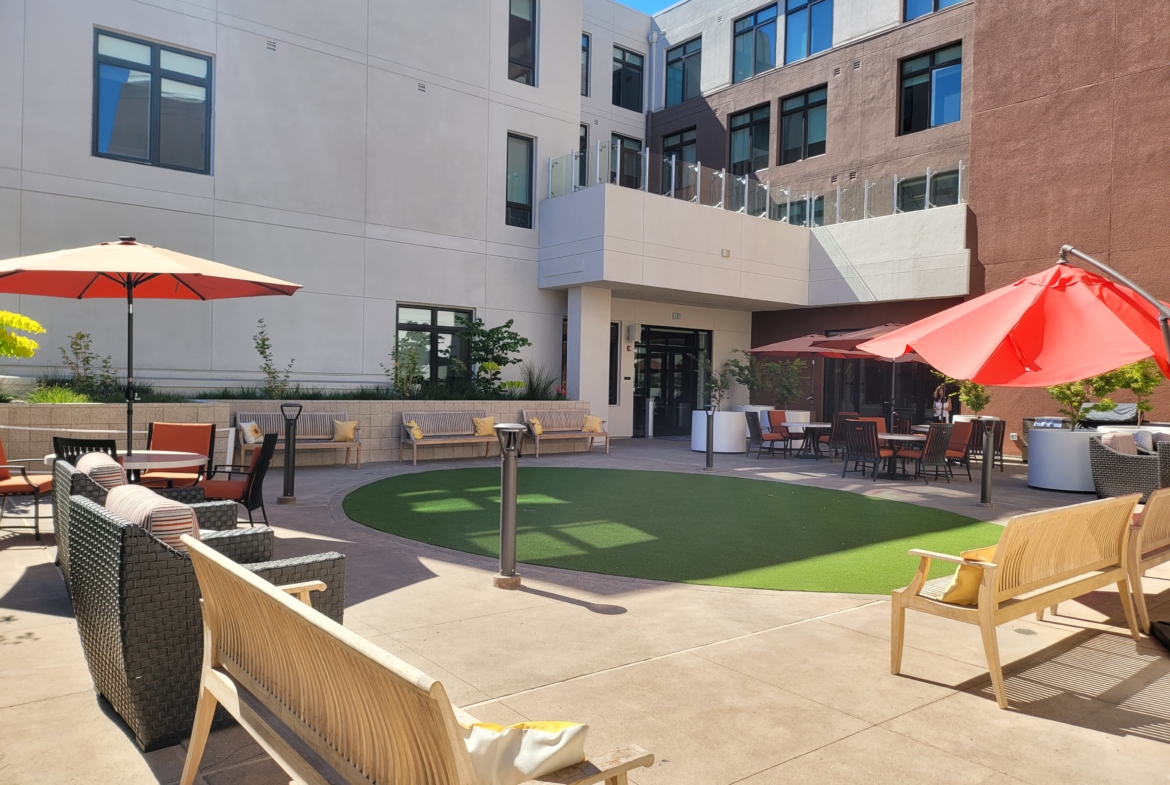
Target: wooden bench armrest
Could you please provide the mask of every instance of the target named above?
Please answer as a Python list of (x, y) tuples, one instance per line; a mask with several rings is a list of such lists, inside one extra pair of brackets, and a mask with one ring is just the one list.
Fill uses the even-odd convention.
[(629, 745), (602, 756), (567, 767), (534, 780), (528, 781), (520, 785), (591, 785), (616, 778), (635, 768), (642, 767), (650, 767), (654, 762), (654, 755), (635, 745)]
[(302, 582), (287, 584), (277, 587), (278, 589), (287, 593), (295, 595), (297, 599), (307, 605), (311, 605), (310, 592), (315, 591), (323, 591), (327, 589), (327, 585), (323, 582), (319, 580), (312, 580)]
[(917, 556), (928, 559), (935, 559), (978, 568), (985, 569), (995, 568), (999, 565), (991, 562), (975, 561), (956, 556), (918, 549), (912, 549), (908, 551), (908, 555)]

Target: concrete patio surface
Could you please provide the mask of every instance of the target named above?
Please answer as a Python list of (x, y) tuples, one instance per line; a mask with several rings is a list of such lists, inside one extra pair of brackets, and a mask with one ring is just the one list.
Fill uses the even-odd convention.
[[(889, 598), (878, 596), (765, 591), (663, 583), (521, 565), (525, 588), (512, 593), (491, 588), (494, 561), (380, 533), (346, 519), (340, 504), (347, 490), (392, 474), (498, 464), (482, 460), (300, 470), (295, 507), (269, 505), (281, 557), (335, 549), (347, 555), (346, 626), (443, 682), (453, 700), (484, 721), (508, 723), (529, 719), (569, 719), (590, 723), (590, 754), (635, 742), (657, 755), (655, 767), (633, 773), (637, 785), (717, 785), (723, 783), (1053, 783), (1170, 782), (1170, 657), (1155, 641), (1129, 639), (1114, 591), (1101, 591), (1061, 605), (1057, 616), (1002, 625), (998, 633), (1012, 707), (1004, 712), (994, 704), (977, 628), (909, 613), (903, 676), (889, 675)], [(0, 783), (173, 783), (180, 776), (185, 744), (141, 755), (118, 717), (93, 694), (64, 585), (53, 563), (53, 537), (0, 531)], [(836, 488), (941, 508), (997, 522), (1016, 512), (1079, 502), (1092, 497), (1029, 490), (1019, 465), (995, 472), (995, 508), (978, 507), (978, 483), (912, 483), (840, 477), (841, 463), (716, 456), (717, 473)], [(521, 485), (525, 466), (579, 466), (701, 472), (703, 459), (680, 442), (615, 441), (612, 454), (565, 454), (521, 460)], [(199, 782), (209, 785), (288, 783), (288, 779), (244, 732), (234, 726), (213, 733)], [(1146, 576), (1145, 586), (1154, 619), (1170, 619), (1169, 565)], [(268, 494), (275, 497), (280, 477), (272, 476)]]

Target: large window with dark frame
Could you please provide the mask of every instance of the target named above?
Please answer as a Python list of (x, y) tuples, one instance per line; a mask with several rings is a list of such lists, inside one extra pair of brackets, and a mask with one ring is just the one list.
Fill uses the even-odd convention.
[(532, 228), (533, 156), (533, 139), (509, 133), (507, 139), (506, 166), (506, 225), (522, 228)]
[(413, 353), (418, 359), (419, 372), (423, 380), (434, 383), (467, 378), (470, 372), (470, 358), (469, 343), (461, 336), (466, 328), (459, 319), (471, 321), (472, 311), (414, 305), (397, 305), (397, 338), (396, 355), (402, 359)]
[(787, 0), (785, 54), (785, 63), (791, 63), (828, 49), (832, 46), (833, 14), (833, 0)]
[(688, 177), (684, 163), (697, 164), (697, 132), (696, 127), (663, 136), (662, 162), (663, 166), (662, 189), (663, 195), (671, 192), (671, 172), (674, 171), (674, 186), (677, 197), (691, 199), (695, 176)]
[(700, 96), (702, 41), (700, 37), (667, 50), (666, 57), (666, 92), (665, 105), (669, 107)]
[(103, 31), (95, 30), (94, 95), (92, 154), (98, 156), (205, 174), (210, 172), (211, 102), (212, 62), (208, 56)]
[(781, 130), (779, 163), (782, 165), (824, 154), (826, 149), (827, 101), (827, 85), (807, 92), (781, 100)]
[(957, 4), (964, 0), (905, 0), (904, 11), (904, 21), (909, 21)]
[(609, 361), (609, 406), (618, 406), (620, 371), (620, 323), (611, 321), (610, 330)]
[(508, 79), (528, 85), (535, 85), (536, 46), (536, 0), (510, 0), (509, 29), (509, 58)]
[(581, 96), (588, 96), (590, 83), (589, 74), (590, 52), (590, 36), (587, 34), (582, 34), (581, 57)]
[(642, 141), (619, 134), (611, 134), (611, 155), (610, 182), (633, 189), (640, 189), (642, 176)]
[(644, 59), (643, 55), (615, 46), (613, 50), (613, 67), (612, 104), (641, 114), (643, 107), (643, 73)]
[(962, 87), (962, 44), (956, 44), (931, 52), (901, 61), (901, 85), (899, 133), (903, 135), (959, 121), (961, 117)]
[(931, 174), (929, 179), (925, 176), (904, 179), (898, 182), (897, 207), (898, 212), (908, 212), (922, 210), (928, 207), (941, 207), (959, 204), (959, 171), (955, 169)]
[(773, 4), (739, 19), (734, 22), (733, 61), (733, 82), (739, 82), (775, 67), (777, 21), (777, 5)]
[(733, 175), (744, 175), (769, 167), (770, 105), (762, 106), (733, 115), (729, 118), (730, 140), (730, 170)]

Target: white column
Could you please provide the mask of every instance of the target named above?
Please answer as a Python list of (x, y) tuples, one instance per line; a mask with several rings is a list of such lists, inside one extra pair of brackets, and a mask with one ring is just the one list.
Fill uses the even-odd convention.
[(569, 399), (589, 401), (591, 413), (607, 421), (609, 412), (608, 400), (609, 388), (609, 345), (611, 314), (611, 292), (608, 288), (576, 287), (568, 290), (568, 316), (567, 381)]

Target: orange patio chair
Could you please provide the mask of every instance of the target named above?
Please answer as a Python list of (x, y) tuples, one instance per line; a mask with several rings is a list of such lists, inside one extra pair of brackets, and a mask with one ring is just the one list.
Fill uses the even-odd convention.
[[(9, 498), (14, 496), (33, 495), (34, 510), (32, 520), (35, 539), (40, 541), (39, 519), (40, 497), (42, 493), (50, 492), (52, 488), (52, 474), (31, 474), (25, 466), (17, 465), (20, 461), (13, 463), (7, 459), (2, 441), (0, 441), (0, 524), (3, 524), (3, 517)], [(28, 520), (27, 516), (14, 520)], [(40, 459), (22, 459), (27, 462)]]
[(258, 507), (264, 515), (264, 521), (267, 525), (267, 516), (263, 501), (263, 481), (274, 453), (278, 434), (266, 434), (259, 450), (253, 450), (250, 465), (222, 465), (213, 467), (207, 478), (197, 482), (198, 487), (203, 488), (206, 501), (221, 500), (230, 500), (244, 506), (248, 512), (249, 523), (253, 523), (252, 514)]
[(148, 427), (148, 449), (187, 452), (207, 455), (207, 464), (173, 469), (144, 470), (140, 477), (140, 484), (157, 487), (192, 487), (212, 468), (216, 425), (206, 424), (151, 422)]

